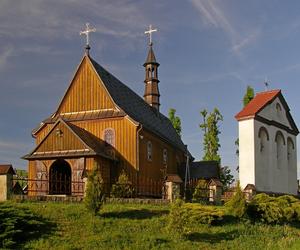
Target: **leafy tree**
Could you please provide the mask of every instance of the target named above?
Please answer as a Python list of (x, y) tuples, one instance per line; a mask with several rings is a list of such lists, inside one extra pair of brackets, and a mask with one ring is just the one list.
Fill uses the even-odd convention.
[(204, 131), (204, 139), (203, 143), (204, 147), (204, 153), (203, 160), (212, 161), (210, 160), (218, 161), (220, 164), (221, 159), (219, 154), (218, 153), (219, 147), (220, 149), (219, 138), (219, 134), (221, 133), (219, 129), (219, 122), (223, 120), (223, 117), (217, 108), (216, 108), (209, 114), (205, 109), (199, 113), (203, 116), (203, 123), (199, 125), (202, 130)]
[(202, 203), (204, 204), (208, 203), (209, 195), (209, 193), (208, 184), (206, 180), (198, 180), (197, 185), (194, 191), (193, 196), (193, 201), (196, 202)]
[(247, 205), (245, 197), (243, 192), (240, 186), (240, 184), (238, 181), (236, 188), (235, 193), (231, 198), (226, 204), (229, 214), (230, 214), (235, 217), (240, 218), (241, 218), (245, 215), (247, 207)]
[(133, 197), (132, 196), (134, 191), (132, 187), (132, 183), (130, 182), (128, 177), (124, 170), (123, 170), (119, 176), (118, 179), (117, 183), (112, 186), (112, 192), (111, 190), (112, 197), (121, 198)]
[(220, 168), (220, 181), (222, 182), (224, 190), (227, 190), (230, 185), (234, 182), (234, 177), (231, 173), (231, 171), (229, 167), (227, 166), (225, 166)]
[(169, 110), (169, 118), (178, 135), (181, 136), (181, 119), (177, 116), (175, 116), (176, 110), (172, 108), (170, 109)]
[(244, 108), (254, 97), (254, 89), (252, 87), (248, 85), (246, 91), (246, 92), (243, 98), (243, 102)]
[(104, 200), (104, 190), (103, 179), (102, 179), (100, 171), (98, 167), (94, 167), (92, 171), (88, 176), (87, 186), (86, 190), (86, 194), (84, 199), (84, 203), (87, 209), (95, 215), (100, 210)]

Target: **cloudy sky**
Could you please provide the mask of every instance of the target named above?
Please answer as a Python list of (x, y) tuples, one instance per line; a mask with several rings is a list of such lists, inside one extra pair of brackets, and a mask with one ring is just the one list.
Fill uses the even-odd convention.
[(97, 28), (97, 32), (91, 35), (91, 56), (136, 92), (143, 95), (144, 70), (142, 66), (147, 52), (147, 40), (143, 32), (150, 23), (160, 30), (153, 36), (155, 53), (160, 64), (159, 73), (161, 97), (161, 111), (166, 114), (169, 108), (175, 108), (182, 120), (183, 132), (183, 139), (196, 159), (202, 158), (202, 134), (198, 126), (201, 121), (200, 110), (206, 108), (211, 111), (215, 106), (219, 108), (224, 117), (221, 127), (221, 148), (222, 164), (230, 166), (234, 169), (237, 164), (234, 142), (238, 134), (237, 123), (233, 117), (242, 107), (241, 101), (247, 85), (253, 86), (256, 92), (264, 90), (264, 80), (266, 76), (272, 89), (281, 88), (296, 122), (300, 124), (299, 94), (300, 90), (300, 30), (299, 1), (261, 0), (244, 1), (234, 0), (135, 0), (66, 0), (62, 1), (58, 0), (0, 0), (0, 74), (1, 78), (0, 103), (0, 163), (11, 163), (18, 168), (25, 168), (27, 163), (19, 158), (32, 149), (34, 142), (30, 131), (55, 110), (65, 91), (83, 54), (84, 39), (78, 35), (87, 21)]

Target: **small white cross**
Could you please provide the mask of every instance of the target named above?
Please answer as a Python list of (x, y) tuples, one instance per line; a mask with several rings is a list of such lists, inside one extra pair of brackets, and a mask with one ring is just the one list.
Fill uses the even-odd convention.
[(152, 25), (149, 25), (149, 30), (148, 30), (143, 33), (148, 34), (149, 34), (149, 45), (152, 45), (152, 33), (157, 31), (157, 29), (152, 29)]
[(89, 23), (86, 23), (86, 30), (80, 32), (79, 34), (82, 35), (86, 35), (86, 44), (88, 47), (89, 43), (89, 33), (94, 32), (96, 32), (96, 28), (91, 28), (89, 27)]

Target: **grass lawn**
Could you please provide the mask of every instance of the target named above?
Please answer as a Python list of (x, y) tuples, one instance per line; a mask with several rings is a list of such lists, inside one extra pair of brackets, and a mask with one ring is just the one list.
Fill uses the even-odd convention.
[(95, 217), (86, 212), (83, 204), (45, 203), (24, 203), (0, 203), (0, 241), (8, 238), (3, 234), (3, 225), (14, 227), (11, 223), (3, 218), (11, 218), (19, 227), (23, 227), (23, 232), (19, 232), (14, 228), (18, 243), (10, 246), (19, 249), (141, 249), (300, 249), (300, 225), (288, 226), (290, 225), (272, 226), (246, 223), (234, 223), (221, 226), (194, 225), (188, 237), (181, 239), (171, 232), (166, 230), (167, 218), (169, 211), (169, 205), (112, 204), (105, 204), (99, 215)]

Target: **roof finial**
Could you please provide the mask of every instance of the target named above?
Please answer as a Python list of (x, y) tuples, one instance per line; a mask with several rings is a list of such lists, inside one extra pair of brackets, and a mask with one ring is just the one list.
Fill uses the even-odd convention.
[(264, 82), (265, 87), (265, 91), (268, 91), (269, 84), (268, 79), (266, 76)]
[(157, 32), (159, 30), (155, 29), (152, 29), (152, 25), (150, 23), (149, 28), (149, 30), (147, 30), (143, 33), (148, 34), (149, 34), (149, 46), (152, 46), (153, 42), (152, 44), (152, 34), (153, 32)]
[(86, 23), (86, 29), (84, 31), (80, 31), (80, 33), (78, 34), (82, 35), (86, 35), (86, 52), (88, 55), (90, 47), (89, 44), (89, 33), (94, 32), (96, 32), (96, 28), (91, 28), (89, 27), (89, 23)]

